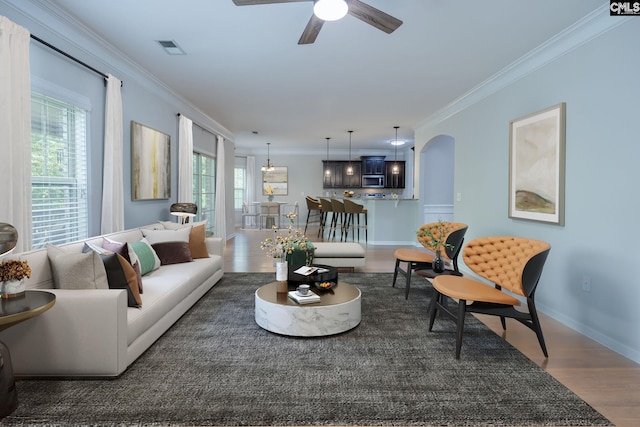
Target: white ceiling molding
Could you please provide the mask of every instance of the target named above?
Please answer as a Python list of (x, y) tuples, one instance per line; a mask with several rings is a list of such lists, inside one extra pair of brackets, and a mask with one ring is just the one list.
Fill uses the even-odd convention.
[(581, 46), (624, 23), (632, 17), (617, 17), (613, 20), (609, 15), (609, 4), (607, 3), (555, 36), (531, 51), (449, 104), (439, 111), (418, 124), (416, 129), (434, 125), (449, 118), (530, 74)]

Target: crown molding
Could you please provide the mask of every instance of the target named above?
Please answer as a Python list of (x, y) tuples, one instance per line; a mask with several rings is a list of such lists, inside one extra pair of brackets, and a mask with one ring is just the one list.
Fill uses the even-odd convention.
[(610, 17), (609, 12), (609, 3), (607, 2), (586, 16), (512, 63), (477, 86), (467, 92), (440, 110), (419, 123), (416, 129), (437, 124), (455, 115), (504, 88), (533, 73), (548, 64), (556, 60), (624, 23), (632, 17)]
[[(202, 116), (193, 119), (195, 123), (213, 133), (220, 135), (228, 140), (233, 141), (234, 137), (233, 133), (199, 109), (152, 74), (105, 40), (91, 29), (67, 13), (52, 2), (47, 0), (2, 0), (27, 20), (33, 22), (42, 28), (46, 34), (37, 34), (35, 29), (29, 29), (35, 35), (60, 48), (65, 51), (71, 48), (74, 56), (79, 57), (104, 73), (110, 73), (117, 76), (126, 85), (128, 80), (133, 80), (142, 87), (174, 104), (177, 99), (182, 104), (182, 108), (188, 108)], [(175, 107), (180, 108), (180, 104)]]

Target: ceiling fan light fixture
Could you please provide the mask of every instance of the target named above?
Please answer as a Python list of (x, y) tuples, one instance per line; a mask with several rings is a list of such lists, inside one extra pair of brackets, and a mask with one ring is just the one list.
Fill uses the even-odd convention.
[(344, 17), (348, 12), (348, 6), (345, 0), (317, 0), (314, 5), (314, 14), (320, 19), (327, 21), (333, 21), (338, 20)]

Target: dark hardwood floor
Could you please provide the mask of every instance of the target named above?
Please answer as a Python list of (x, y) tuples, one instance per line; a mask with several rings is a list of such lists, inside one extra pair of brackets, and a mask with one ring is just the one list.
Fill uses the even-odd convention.
[[(507, 331), (503, 332), (498, 318), (481, 315), (477, 317), (523, 353), (619, 427), (640, 427), (640, 365), (614, 352), (545, 315), (540, 316), (550, 357), (546, 360), (542, 354), (535, 336), (530, 330), (516, 322), (509, 322)], [(225, 248), (225, 272), (274, 272), (273, 262), (260, 248), (260, 242), (274, 233), (266, 230), (246, 230), (236, 229), (235, 237), (227, 242)], [(366, 245), (366, 266), (355, 270), (364, 272), (393, 272), (395, 261), (393, 254), (397, 246)], [(313, 240), (317, 232), (317, 227), (308, 229), (307, 235)], [(417, 276), (414, 280), (425, 280)]]

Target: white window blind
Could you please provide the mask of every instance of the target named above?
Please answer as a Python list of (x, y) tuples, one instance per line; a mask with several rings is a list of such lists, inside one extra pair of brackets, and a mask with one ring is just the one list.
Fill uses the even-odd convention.
[(215, 159), (206, 155), (195, 152), (193, 154), (193, 193), (194, 203), (199, 207), (195, 221), (207, 220), (206, 230), (207, 234), (213, 234), (215, 223)]
[(243, 202), (247, 199), (245, 197), (246, 179), (246, 171), (244, 166), (234, 166), (234, 210), (242, 210)]
[(32, 184), (33, 248), (43, 247), (46, 243), (59, 244), (74, 241), (88, 237), (88, 208), (87, 189), (88, 185), (86, 152), (87, 138), (87, 110), (32, 91)]

